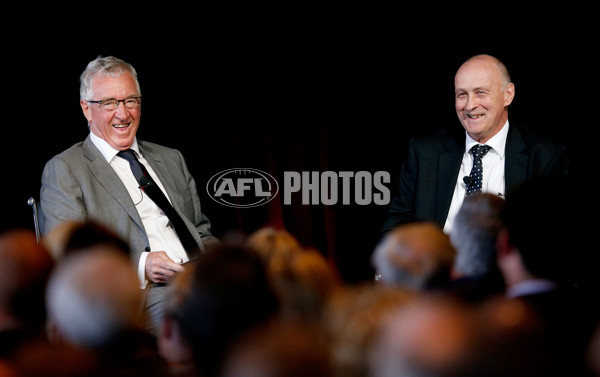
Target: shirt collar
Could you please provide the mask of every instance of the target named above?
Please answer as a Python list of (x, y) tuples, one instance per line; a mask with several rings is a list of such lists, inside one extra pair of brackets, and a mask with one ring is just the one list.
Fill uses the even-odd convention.
[(553, 290), (557, 288), (558, 284), (552, 281), (544, 279), (532, 279), (520, 282), (508, 288), (506, 293), (507, 297), (512, 298), (548, 292)]
[[(505, 153), (505, 148), (507, 137), (509, 125), (508, 119), (499, 132), (486, 142), (485, 144), (489, 146), (499, 155), (501, 159), (504, 159)], [(468, 154), (471, 147), (479, 143), (470, 137), (465, 131), (466, 135), (465, 148), (465, 154)]]
[[(97, 136), (92, 132), (90, 132), (90, 139), (99, 150), (109, 164), (116, 155), (120, 151), (115, 149), (111, 146), (103, 139)], [(134, 150), (138, 155), (140, 154), (138, 145), (136, 137), (133, 144), (130, 149)]]

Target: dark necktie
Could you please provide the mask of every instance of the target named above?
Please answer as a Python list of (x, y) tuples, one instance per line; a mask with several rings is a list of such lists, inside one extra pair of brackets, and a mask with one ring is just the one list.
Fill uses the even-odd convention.
[(492, 148), (487, 145), (481, 145), (477, 144), (470, 149), (470, 151), (473, 156), (473, 166), (469, 176), (469, 182), (467, 186), (466, 195), (468, 197), (473, 195), (482, 191), (482, 171), (483, 173), (482, 160), (483, 156)]
[(132, 172), (140, 187), (147, 195), (166, 215), (169, 219), (190, 259), (195, 257), (198, 251), (198, 244), (190, 233), (183, 220), (172, 206), (160, 188), (152, 178), (144, 166), (138, 160), (132, 149), (119, 152), (118, 155), (128, 161)]

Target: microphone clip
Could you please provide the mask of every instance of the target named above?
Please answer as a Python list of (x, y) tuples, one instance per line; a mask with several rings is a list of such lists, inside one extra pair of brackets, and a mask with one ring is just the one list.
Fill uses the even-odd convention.
[(144, 189), (150, 186), (151, 186), (151, 182), (149, 178), (145, 176), (141, 177), (139, 182), (140, 184), (139, 188), (142, 189)]
[(465, 183), (466, 187), (469, 187), (473, 185), (474, 183), (474, 182), (473, 178), (467, 175), (463, 177), (463, 182)]

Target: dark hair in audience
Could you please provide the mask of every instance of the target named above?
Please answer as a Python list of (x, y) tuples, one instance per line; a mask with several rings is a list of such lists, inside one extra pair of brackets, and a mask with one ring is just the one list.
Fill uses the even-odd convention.
[(201, 256), (193, 267), (195, 270), (190, 282), (190, 292), (182, 304), (178, 319), (182, 332), (191, 346), (197, 368), (203, 376), (215, 376), (219, 371), (224, 356), (234, 341), (247, 331), (271, 319), (276, 313), (278, 307), (276, 298), (270, 287), (262, 260), (254, 251), (241, 246), (225, 245), (211, 249)]
[(88, 220), (75, 227), (65, 246), (65, 254), (95, 246), (112, 246), (128, 255), (129, 255), (130, 249), (129, 245), (123, 239), (110, 229), (93, 221)]

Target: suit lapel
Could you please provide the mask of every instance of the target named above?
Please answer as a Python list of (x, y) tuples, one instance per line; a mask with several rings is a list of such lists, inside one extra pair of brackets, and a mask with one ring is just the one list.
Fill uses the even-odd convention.
[(100, 185), (104, 187), (112, 196), (116, 201), (128, 214), (131, 218), (139, 227), (143, 229), (143, 225), (141, 219), (129, 194), (118, 176), (99, 151), (88, 136), (83, 145), (83, 152), (85, 156), (89, 161), (88, 165), (93, 175)]
[(150, 165), (158, 177), (158, 178), (165, 189), (173, 207), (182, 215), (180, 204), (183, 200), (179, 192), (181, 191), (176, 186), (176, 181), (173, 177), (167, 165), (163, 160), (163, 157), (155, 152), (151, 147), (149, 147), (138, 140), (140, 151), (146, 160)]
[(138, 145), (142, 154), (148, 163), (152, 168), (165, 189), (173, 207), (182, 219), (184, 223), (200, 248), (203, 249), (202, 242), (199, 234), (194, 223), (189, 220), (189, 217), (184, 210), (185, 202), (184, 195), (189, 189), (185, 183), (185, 176), (177, 162), (180, 160), (169, 161), (169, 155), (157, 153), (151, 146), (138, 140)]
[(525, 153), (526, 145), (519, 130), (515, 126), (511, 125), (508, 133), (505, 154), (505, 193), (518, 183), (526, 179), (527, 175), (527, 171), (528, 155)]

